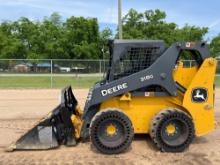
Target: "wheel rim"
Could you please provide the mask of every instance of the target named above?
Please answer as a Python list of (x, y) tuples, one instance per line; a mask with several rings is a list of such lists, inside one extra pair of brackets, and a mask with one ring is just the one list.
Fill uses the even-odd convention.
[(172, 136), (176, 133), (176, 129), (177, 129), (175, 124), (171, 123), (166, 126), (166, 130), (165, 130), (168, 135), (168, 136)]
[(115, 147), (121, 144), (121, 143), (126, 137), (125, 138), (126, 131), (123, 126), (123, 124), (119, 121), (111, 119), (107, 119), (103, 121), (102, 121), (99, 125), (97, 129), (97, 133), (99, 141), (105, 146), (108, 147)]
[(116, 135), (118, 130), (117, 131), (117, 126), (115, 126), (115, 125), (111, 123), (112, 124), (107, 125), (106, 130), (106, 132), (108, 136), (112, 136)]
[(183, 120), (175, 119), (171, 119), (166, 121), (162, 124), (161, 134), (161, 138), (164, 143), (170, 146), (177, 146), (181, 145), (188, 139), (189, 129), (187, 123)]
[(99, 112), (95, 115), (91, 123), (90, 128), (90, 133), (91, 141), (96, 148), (103, 153), (108, 154), (115, 154), (120, 153), (124, 151), (129, 147), (131, 143), (133, 138), (134, 132), (131, 121), (130, 120), (125, 114), (117, 110), (112, 110), (108, 109)]

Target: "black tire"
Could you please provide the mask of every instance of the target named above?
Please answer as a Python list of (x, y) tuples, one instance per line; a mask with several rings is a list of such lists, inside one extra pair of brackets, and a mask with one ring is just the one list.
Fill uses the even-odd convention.
[[(128, 149), (132, 141), (134, 134), (134, 132), (132, 124), (129, 118), (122, 112), (118, 110), (112, 110), (108, 109), (99, 112), (94, 116), (90, 126), (90, 135), (92, 143), (99, 151), (105, 154), (115, 154), (123, 152)], [(112, 133), (114, 134), (109, 134), (106, 128), (110, 126), (110, 125), (114, 127), (115, 132)]]
[[(186, 113), (180, 110), (174, 109), (168, 109), (160, 112), (156, 115), (152, 121), (150, 131), (150, 135), (153, 141), (158, 148), (163, 152), (181, 152), (185, 150), (190, 145), (193, 140), (195, 136), (195, 131), (193, 122), (191, 117)], [(168, 129), (170, 125), (171, 125), (171, 129)]]

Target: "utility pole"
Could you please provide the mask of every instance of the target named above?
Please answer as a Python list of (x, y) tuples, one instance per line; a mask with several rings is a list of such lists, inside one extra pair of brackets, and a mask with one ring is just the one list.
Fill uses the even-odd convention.
[(118, 27), (119, 35), (119, 39), (123, 39), (123, 35), (122, 32), (123, 34), (122, 23), (122, 0), (118, 0)]

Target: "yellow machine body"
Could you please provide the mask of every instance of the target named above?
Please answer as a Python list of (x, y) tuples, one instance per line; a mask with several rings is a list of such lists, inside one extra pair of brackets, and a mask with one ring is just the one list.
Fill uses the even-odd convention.
[[(71, 146), (75, 146), (78, 142), (90, 140), (97, 150), (105, 154), (118, 154), (127, 150), (131, 144), (135, 134), (149, 134), (153, 142), (158, 149), (163, 152), (182, 152), (191, 144), (195, 136), (201, 136), (215, 129), (214, 106), (214, 84), (217, 65), (217, 61), (209, 55), (208, 45), (204, 42), (178, 42), (173, 44), (167, 49), (163, 41), (127, 40), (116, 40), (110, 42), (110, 50), (109, 67), (106, 75), (104, 79), (96, 83), (89, 91), (83, 111), (80, 110), (79, 104), (72, 90), (71, 86), (65, 87), (61, 92), (60, 104), (53, 109), (50, 114), (45, 117), (19, 138), (16, 142), (9, 146), (9, 151), (18, 150), (43, 150), (55, 148), (61, 145)], [(185, 67), (181, 59), (194, 59), (194, 63), (189, 67)]]
[[(118, 97), (114, 97), (102, 103), (99, 110), (103, 110), (109, 108), (116, 108), (122, 111), (129, 117), (132, 122), (134, 129), (135, 134), (144, 134), (149, 133), (150, 127), (151, 122), (154, 116), (159, 112), (170, 107), (179, 109), (187, 113), (192, 117), (195, 127), (196, 135), (199, 136), (203, 135), (211, 131), (215, 128), (214, 111), (214, 90), (213, 83), (215, 78), (215, 74), (217, 63), (216, 59), (211, 58), (207, 58), (200, 67), (195, 66), (191, 67), (184, 67), (180, 63), (173, 71), (173, 76), (174, 80), (183, 86), (186, 90), (185, 94), (178, 92), (178, 97), (169, 96), (159, 97), (155, 97), (153, 92), (146, 92), (145, 96), (137, 96), (133, 97), (130, 93), (127, 93), (122, 96)], [(200, 103), (196, 103), (192, 101), (192, 94), (193, 88), (205, 88), (208, 92), (208, 97), (206, 102)]]
[[(204, 42), (198, 43), (176, 43), (166, 50), (164, 43), (160, 41), (119, 41), (112, 42), (111, 51), (110, 66), (107, 75), (103, 81), (98, 82), (89, 91), (84, 109), (84, 112), (80, 110), (78, 102), (72, 91), (71, 86), (64, 88), (61, 92), (61, 102), (49, 115), (44, 118), (26, 133), (19, 138), (16, 143), (12, 145), (11, 150), (30, 149), (48, 149), (55, 148), (62, 144), (69, 146), (74, 146), (81, 140), (83, 141), (89, 138), (95, 147), (104, 154), (117, 154), (125, 151), (131, 144), (134, 134), (149, 134), (153, 142), (157, 148), (164, 152), (181, 152), (185, 150), (193, 140), (195, 136), (201, 136), (215, 129), (214, 106), (214, 84), (217, 65), (217, 61), (209, 55), (208, 48)], [(195, 61), (195, 65), (186, 68), (182, 62), (177, 60), (190, 55)]]

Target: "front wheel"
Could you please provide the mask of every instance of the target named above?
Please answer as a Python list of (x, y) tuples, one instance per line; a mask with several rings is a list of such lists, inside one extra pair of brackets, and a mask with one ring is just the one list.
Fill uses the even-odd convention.
[(180, 110), (174, 109), (168, 109), (160, 112), (155, 116), (151, 124), (151, 126), (150, 135), (153, 141), (160, 150), (166, 152), (181, 152), (185, 150), (190, 144), (193, 140), (195, 135), (194, 125), (191, 117), (186, 113)]
[(130, 119), (122, 112), (117, 110), (113, 110), (107, 109), (108, 110), (101, 111), (96, 114), (93, 119), (91, 123), (90, 130), (90, 135), (92, 143), (97, 149), (103, 153), (108, 154), (115, 154), (120, 153), (126, 150), (130, 145), (132, 141), (134, 135), (134, 131)]

